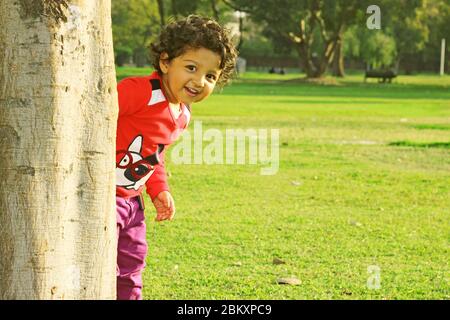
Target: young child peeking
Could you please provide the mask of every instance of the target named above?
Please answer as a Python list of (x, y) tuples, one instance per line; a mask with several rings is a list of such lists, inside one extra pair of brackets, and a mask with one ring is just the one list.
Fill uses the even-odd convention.
[(117, 271), (117, 299), (142, 299), (142, 277), (147, 251), (143, 193), (144, 184), (156, 210), (156, 221), (171, 220), (175, 213), (175, 202), (169, 190), (164, 167), (164, 155), (167, 149), (187, 127), (190, 121), (192, 104), (206, 99), (212, 92), (216, 85), (224, 85), (230, 78), (234, 71), (236, 56), (236, 51), (226, 31), (215, 21), (194, 15), (169, 24), (161, 31), (158, 41), (151, 46), (152, 62), (155, 70), (150, 76), (126, 78), (118, 84), (119, 114), (117, 127), (116, 180), (117, 185), (116, 190), (118, 244)]

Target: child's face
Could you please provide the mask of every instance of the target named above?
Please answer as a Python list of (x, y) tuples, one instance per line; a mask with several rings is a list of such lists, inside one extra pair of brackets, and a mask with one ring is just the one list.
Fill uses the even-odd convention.
[(177, 104), (181, 102), (188, 105), (201, 101), (209, 96), (212, 92), (221, 73), (220, 65), (221, 59), (217, 53), (205, 48), (189, 49), (183, 54), (168, 62), (166, 53), (161, 54), (160, 67), (163, 74), (162, 78), (165, 91), (170, 103)]

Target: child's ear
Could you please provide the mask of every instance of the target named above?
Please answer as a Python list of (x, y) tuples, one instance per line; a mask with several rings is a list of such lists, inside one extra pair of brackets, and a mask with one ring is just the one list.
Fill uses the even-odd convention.
[(169, 57), (167, 53), (166, 52), (162, 52), (160, 56), (159, 63), (160, 68), (163, 73), (167, 73), (169, 65)]

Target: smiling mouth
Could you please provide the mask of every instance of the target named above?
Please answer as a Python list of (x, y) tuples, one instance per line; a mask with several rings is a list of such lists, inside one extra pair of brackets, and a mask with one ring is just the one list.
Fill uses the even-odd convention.
[(200, 92), (197, 90), (186, 87), (185, 86), (185, 90), (189, 96), (193, 97), (199, 94)]

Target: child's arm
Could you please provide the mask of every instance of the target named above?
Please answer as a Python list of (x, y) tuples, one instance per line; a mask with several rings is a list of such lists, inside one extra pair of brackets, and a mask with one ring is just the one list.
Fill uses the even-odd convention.
[(170, 191), (167, 181), (167, 177), (165, 169), (165, 148), (159, 155), (160, 162), (154, 166), (155, 170), (146, 183), (146, 190), (152, 201), (156, 198), (158, 194), (164, 191)]
[(167, 183), (167, 177), (164, 164), (165, 150), (159, 154), (160, 163), (155, 166), (155, 170), (152, 175), (146, 183), (146, 188), (147, 192), (151, 199), (156, 209), (157, 213), (156, 221), (160, 221), (169, 219), (170, 221), (173, 217), (175, 212), (175, 207), (174, 200), (169, 191), (169, 187)]

